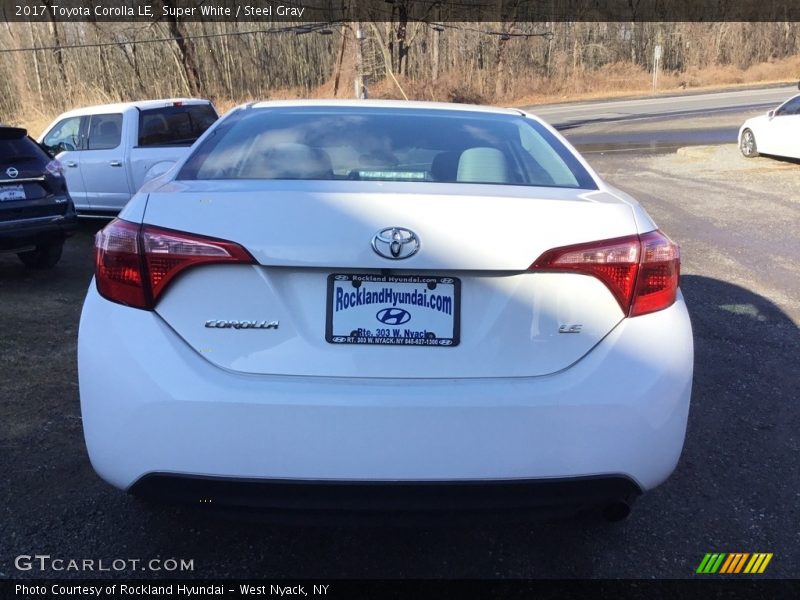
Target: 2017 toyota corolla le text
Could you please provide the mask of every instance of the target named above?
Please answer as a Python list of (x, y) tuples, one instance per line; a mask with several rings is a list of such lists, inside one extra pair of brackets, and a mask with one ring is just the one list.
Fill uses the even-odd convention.
[(79, 335), (80, 392), (86, 442), (93, 467), (107, 482), (134, 493), (177, 499), (294, 510), (331, 509), (414, 511), (490, 508), (508, 511), (569, 502), (607, 506), (607, 517), (622, 517), (635, 496), (662, 483), (676, 467), (685, 436), (693, 370), (692, 330), (679, 286), (679, 249), (632, 198), (605, 183), (551, 126), (519, 110), (428, 103), (296, 101), (249, 104), (235, 109), (210, 128), (176, 169), (147, 184), (96, 238), (96, 274), (84, 304)]

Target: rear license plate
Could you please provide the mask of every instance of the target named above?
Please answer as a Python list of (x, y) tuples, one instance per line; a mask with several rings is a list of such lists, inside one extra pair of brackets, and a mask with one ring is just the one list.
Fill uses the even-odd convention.
[(22, 200), (26, 199), (24, 188), (22, 184), (15, 185), (0, 185), (0, 201), (9, 201)]
[(328, 342), (336, 344), (366, 344), (452, 347), (459, 344), (460, 312), (460, 280), (452, 277), (353, 274), (331, 274), (328, 278), (326, 336)]

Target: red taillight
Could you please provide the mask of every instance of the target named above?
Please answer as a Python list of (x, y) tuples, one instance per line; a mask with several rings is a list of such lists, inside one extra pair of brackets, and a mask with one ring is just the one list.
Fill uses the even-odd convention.
[(154, 303), (172, 279), (187, 268), (210, 263), (242, 263), (249, 264), (254, 262), (253, 258), (244, 248), (232, 242), (193, 235), (144, 225), (141, 234), (145, 262)]
[(640, 244), (638, 236), (627, 237), (557, 248), (546, 252), (534, 262), (530, 269), (539, 270), (556, 270), (573, 271), (594, 276), (603, 281), (626, 312), (630, 302), (636, 279), (639, 261)]
[(619, 303), (624, 313), (629, 316), (636, 316), (664, 309), (675, 301), (679, 280), (680, 248), (660, 231), (654, 231), (640, 236), (632, 236), (553, 249), (546, 252), (530, 266), (530, 270), (572, 271), (595, 276), (607, 286)]
[(150, 308), (143, 270), (139, 236), (140, 226), (123, 220), (114, 220), (95, 236), (95, 274), (97, 289), (101, 295), (112, 301), (143, 309)]
[(640, 236), (642, 246), (641, 255), (641, 262), (632, 306), (630, 312), (630, 316), (636, 316), (664, 309), (672, 305), (675, 300), (679, 284), (680, 262), (680, 247), (658, 230)]
[(112, 301), (141, 309), (152, 310), (158, 299), (173, 278), (188, 268), (209, 263), (232, 263), (251, 264), (255, 261), (244, 248), (232, 242), (159, 228), (148, 225), (138, 225), (117, 218), (97, 234), (95, 242), (96, 274), (97, 288), (101, 295)]

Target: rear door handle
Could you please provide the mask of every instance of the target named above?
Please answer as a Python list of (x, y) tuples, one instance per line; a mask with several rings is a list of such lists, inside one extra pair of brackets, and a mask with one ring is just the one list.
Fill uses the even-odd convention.
[(68, 161), (65, 163), (67, 167), (75, 168), (79, 165), (75, 162), (73, 161)]
[(109, 165), (113, 167), (120, 167), (122, 166), (122, 162), (117, 160), (112, 160), (114, 161), (110, 161)]

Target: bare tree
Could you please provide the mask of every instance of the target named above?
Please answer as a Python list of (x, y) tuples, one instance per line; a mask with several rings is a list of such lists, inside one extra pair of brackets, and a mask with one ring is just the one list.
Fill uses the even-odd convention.
[(198, 66), (195, 48), (193, 40), (185, 35), (183, 22), (179, 21), (177, 17), (173, 11), (175, 7), (174, 0), (161, 0), (161, 4), (170, 11), (166, 17), (166, 21), (170, 35), (174, 39), (180, 54), (180, 62), (182, 66), (190, 95), (197, 96), (201, 94), (201, 86), (200, 71)]

